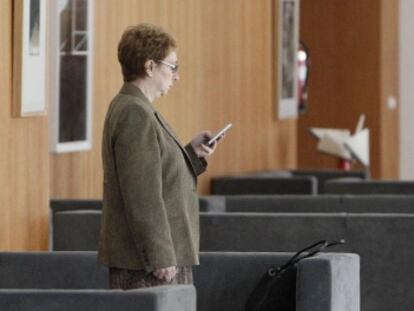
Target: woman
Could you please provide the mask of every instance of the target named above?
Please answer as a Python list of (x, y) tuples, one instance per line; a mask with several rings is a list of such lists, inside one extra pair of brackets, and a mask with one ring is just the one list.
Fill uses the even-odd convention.
[(118, 57), (122, 70), (124, 84), (109, 106), (104, 127), (102, 147), (104, 174), (104, 195), (98, 261), (109, 267), (111, 288), (127, 289), (174, 283), (192, 283), (191, 267), (198, 264), (199, 236), (199, 226), (198, 199), (196, 191), (197, 176), (205, 171), (207, 164), (205, 159), (214, 152), (216, 144), (207, 147), (206, 142), (210, 137), (210, 132), (203, 132), (198, 135), (184, 148), (170, 127), (152, 104), (157, 97), (165, 95), (179, 78), (175, 40), (160, 28), (152, 25), (142, 24), (125, 30), (118, 47)]

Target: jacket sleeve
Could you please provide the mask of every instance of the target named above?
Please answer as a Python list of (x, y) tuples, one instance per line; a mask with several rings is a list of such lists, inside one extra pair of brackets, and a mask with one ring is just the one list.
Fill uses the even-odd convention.
[(198, 176), (205, 172), (207, 168), (208, 164), (205, 158), (199, 158), (191, 144), (192, 143), (190, 143), (185, 146), (185, 149), (190, 159), (191, 165), (196, 176)]
[(126, 108), (119, 120), (114, 138), (114, 146), (115, 160), (120, 189), (124, 203), (126, 217), (134, 241), (138, 251), (141, 251), (146, 264), (146, 269), (151, 271), (157, 269), (176, 265), (176, 257), (171, 235), (167, 214), (162, 196), (162, 176), (160, 151), (156, 132), (149, 113), (137, 105), (131, 105)]

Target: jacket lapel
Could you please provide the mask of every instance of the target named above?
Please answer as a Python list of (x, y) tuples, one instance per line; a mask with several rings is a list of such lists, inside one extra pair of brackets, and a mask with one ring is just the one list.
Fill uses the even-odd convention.
[[(189, 162), (191, 164), (191, 160), (185, 149), (180, 142), (178, 138), (173, 131), (169, 126), (165, 120), (163, 118), (158, 112), (155, 112), (155, 115), (158, 121), (159, 121), (161, 125), (166, 131), (173, 139), (182, 151)], [(192, 165), (190, 165), (191, 166), (192, 168)]]
[(191, 157), (190, 157), (185, 149), (181, 144), (178, 138), (168, 124), (163, 118), (161, 114), (159, 114), (141, 91), (140, 89), (131, 83), (124, 83), (124, 84), (119, 92), (123, 94), (135, 96), (139, 98), (143, 102), (149, 106), (154, 113), (158, 121), (168, 134), (175, 142), (179, 147), (183, 153), (194, 173), (196, 175), (195, 169), (194, 169), (191, 161)]

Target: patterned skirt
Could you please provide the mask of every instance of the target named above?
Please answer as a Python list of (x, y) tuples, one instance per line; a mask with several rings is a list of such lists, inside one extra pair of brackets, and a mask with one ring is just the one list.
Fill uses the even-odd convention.
[(111, 289), (121, 289), (125, 290), (150, 287), (163, 285), (180, 284), (193, 284), (192, 270), (192, 266), (184, 266), (182, 267), (177, 267), (177, 273), (175, 277), (169, 282), (163, 279), (161, 280), (157, 278), (150, 271), (149, 273), (144, 270), (136, 270), (122, 269), (110, 267), (109, 270), (110, 285)]

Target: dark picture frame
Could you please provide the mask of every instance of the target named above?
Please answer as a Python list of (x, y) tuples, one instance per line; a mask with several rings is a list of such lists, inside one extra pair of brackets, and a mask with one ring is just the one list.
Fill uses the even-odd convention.
[(92, 119), (93, 55), (93, 22), (94, 0), (56, 0), (51, 5), (51, 12), (53, 23), (51, 32), (51, 79), (50, 96), (54, 104), (51, 110), (50, 145), (52, 151), (58, 153), (85, 151), (92, 148)]

